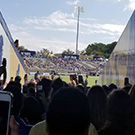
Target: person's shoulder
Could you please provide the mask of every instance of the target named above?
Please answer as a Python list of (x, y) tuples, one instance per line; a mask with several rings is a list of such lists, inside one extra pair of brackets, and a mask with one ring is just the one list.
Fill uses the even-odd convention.
[(91, 122), (90, 124), (88, 132), (88, 135), (98, 135), (98, 133), (95, 127)]
[(44, 121), (38, 123), (31, 128), (29, 135), (47, 135), (47, 133), (45, 129), (46, 123), (45, 119)]

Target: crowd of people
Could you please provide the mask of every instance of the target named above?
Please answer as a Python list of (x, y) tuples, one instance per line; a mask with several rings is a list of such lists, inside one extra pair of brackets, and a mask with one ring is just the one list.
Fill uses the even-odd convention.
[[(135, 133), (135, 85), (132, 86), (129, 82), (128, 78), (125, 78), (125, 83), (123, 88), (119, 88), (114, 84), (99, 86), (101, 85), (95, 85), (91, 87), (87, 87), (87, 83), (84, 82), (80, 75), (79, 80), (76, 77), (78, 76), (71, 76), (70, 78), (71, 82), (69, 83), (65, 82), (59, 77), (55, 79), (48, 79), (43, 76), (39, 78), (37, 75), (34, 79), (29, 80), (26, 73), (23, 78), (17, 76), (13, 79), (12, 77), (5, 87), (0, 90), (11, 92), (13, 95), (13, 102), (12, 115), (10, 121), (10, 135), (73, 135), (134, 135)], [(4, 58), (3, 60), (1, 68), (2, 69), (1, 74), (6, 74), (6, 61)], [(23, 84), (19, 83), (23, 80)], [(5, 81), (1, 84), (4, 85)]]

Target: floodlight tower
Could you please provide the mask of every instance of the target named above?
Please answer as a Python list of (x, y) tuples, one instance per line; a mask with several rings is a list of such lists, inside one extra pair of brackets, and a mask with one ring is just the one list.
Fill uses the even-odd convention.
[(76, 42), (76, 54), (78, 54), (78, 44), (79, 30), (79, 22), (80, 12), (84, 12), (84, 8), (79, 6), (77, 7), (75, 7), (75, 12), (79, 13), (78, 14), (77, 23), (77, 29)]

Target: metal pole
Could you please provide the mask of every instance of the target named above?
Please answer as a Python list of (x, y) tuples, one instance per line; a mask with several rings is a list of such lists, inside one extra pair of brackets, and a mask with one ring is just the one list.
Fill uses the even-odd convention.
[(78, 7), (77, 12), (78, 10), (78, 14), (77, 25), (77, 29), (76, 42), (76, 54), (78, 54), (78, 43), (79, 31), (79, 21), (80, 11), (80, 7)]

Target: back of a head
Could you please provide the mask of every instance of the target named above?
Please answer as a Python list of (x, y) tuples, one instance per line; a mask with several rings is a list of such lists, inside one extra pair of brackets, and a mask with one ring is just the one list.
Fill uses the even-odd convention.
[(29, 121), (29, 124), (33, 125), (41, 121), (42, 121), (41, 114), (42, 116), (42, 109), (40, 105), (40, 104), (37, 99), (31, 96), (27, 97), (26, 97), (24, 101), (22, 109), (20, 115), (21, 118), (26, 119)]
[(106, 109), (106, 106), (107, 96), (104, 90), (101, 86), (97, 85), (93, 86), (92, 86), (88, 92), (87, 96), (88, 98), (90, 109), (91, 122), (93, 123), (97, 130), (102, 126), (103, 120), (105, 116), (106, 112), (105, 113)]
[(7, 86), (15, 86), (19, 88), (19, 89), (21, 93), (21, 84), (18, 82), (14, 81), (10, 81)]
[(15, 82), (19, 82), (20, 84), (21, 78), (20, 76), (16, 76), (15, 78)]
[(117, 86), (113, 83), (112, 83), (108, 86), (111, 91), (117, 89)]
[(97, 85), (93, 86), (92, 86), (88, 92), (87, 95), (89, 102), (89, 104), (96, 104), (94, 105), (98, 104), (96, 105), (100, 104), (101, 107), (101, 104), (105, 105), (107, 98), (107, 96), (104, 90), (101, 86)]
[(64, 87), (64, 85), (63, 81), (59, 78), (58, 78), (54, 80), (53, 79), (51, 86), (53, 89), (52, 93), (51, 94), (52, 97), (60, 88)]
[(115, 90), (108, 95), (107, 108), (107, 112), (108, 118), (109, 120), (117, 122), (121, 122), (122, 123), (125, 119), (128, 123), (128, 121), (132, 121), (133, 119), (133, 110), (131, 101), (130, 97), (125, 91), (121, 90)]
[(53, 97), (50, 104), (49, 105), (47, 113), (47, 118), (46, 118), (49, 130), (49, 135), (73, 135), (77, 134), (78, 135), (82, 135), (84, 132), (88, 127), (90, 123), (90, 112), (88, 100), (86, 96), (81, 92), (77, 89), (73, 88), (63, 88), (59, 90)]
[(46, 98), (48, 98), (48, 96), (51, 90), (51, 85), (52, 81), (48, 79), (44, 78), (43, 78), (40, 83), (43, 85), (43, 89), (45, 93)]
[(102, 87), (107, 95), (111, 92), (110, 88), (106, 85), (102, 85)]
[(13, 95), (13, 110), (12, 114), (15, 116), (19, 115), (19, 113), (22, 107), (22, 101), (23, 103), (22, 99), (23, 101), (23, 96), (21, 92), (20, 91), (19, 87), (11, 85), (9, 86), (7, 86), (4, 90), (4, 91), (8, 91), (12, 93)]

